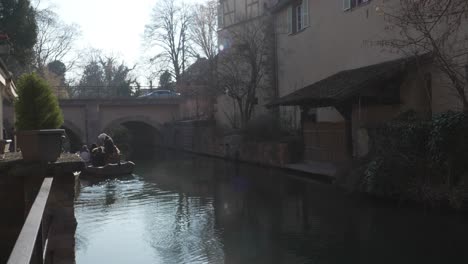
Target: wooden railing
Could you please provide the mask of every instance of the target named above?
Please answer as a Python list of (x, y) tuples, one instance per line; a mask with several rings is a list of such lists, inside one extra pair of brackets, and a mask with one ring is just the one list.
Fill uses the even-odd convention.
[(46, 261), (47, 240), (49, 231), (43, 228), (43, 217), (48, 198), (51, 188), (53, 180), (52, 178), (45, 178), (32, 206), (17, 240), (7, 263), (8, 264), (45, 263)]

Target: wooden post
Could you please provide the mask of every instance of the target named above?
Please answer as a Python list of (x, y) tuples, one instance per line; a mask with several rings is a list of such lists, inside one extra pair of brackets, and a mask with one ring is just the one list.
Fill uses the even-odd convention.
[(301, 106), (300, 108), (301, 112), (300, 129), (300, 133), (301, 145), (303, 146), (302, 151), (302, 160), (306, 159), (305, 158), (306, 152), (305, 137), (304, 139), (305, 133), (304, 135), (305, 122), (307, 118), (308, 112), (310, 109), (310, 107), (306, 106)]
[(339, 106), (335, 106), (338, 112), (342, 115), (345, 120), (345, 126), (346, 144), (347, 154), (350, 159), (352, 159), (353, 155), (353, 140), (352, 133), (353, 135), (352, 124), (352, 105), (349, 103), (344, 104)]

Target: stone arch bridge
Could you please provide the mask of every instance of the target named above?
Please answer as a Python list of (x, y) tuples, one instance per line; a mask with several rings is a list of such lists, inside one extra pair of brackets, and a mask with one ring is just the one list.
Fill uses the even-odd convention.
[[(153, 131), (159, 132), (162, 125), (167, 122), (177, 120), (179, 116), (179, 98), (152, 98), (148, 99), (124, 98), (121, 99), (64, 99), (59, 101), (64, 117), (64, 122), (63, 127), (78, 140), (83, 143), (90, 144), (95, 142), (98, 135), (102, 132), (119, 125), (128, 126), (133, 126), (137, 131), (139, 127), (149, 128)], [(13, 115), (13, 110), (11, 106), (8, 106), (6, 117), (10, 124), (14, 123), (12, 119)]]
[(139, 123), (150, 127), (157, 131), (160, 131), (161, 125), (167, 122), (177, 120), (179, 116), (179, 99), (159, 98), (161, 99), (142, 99), (129, 98), (125, 99), (110, 99), (106, 100), (100, 99), (76, 99), (60, 100), (60, 104), (64, 117), (64, 127), (70, 130), (84, 142), (89, 144), (96, 141), (97, 136), (102, 132), (119, 125), (124, 125), (130, 123)]

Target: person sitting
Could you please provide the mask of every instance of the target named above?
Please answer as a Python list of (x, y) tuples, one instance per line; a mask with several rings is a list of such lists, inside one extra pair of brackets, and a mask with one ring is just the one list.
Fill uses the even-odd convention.
[(113, 141), (110, 137), (107, 136), (104, 140), (104, 144), (105, 162), (106, 164), (113, 163), (120, 163), (120, 152), (118, 148), (115, 145)]
[(100, 146), (104, 146), (104, 145), (106, 138), (108, 138), (112, 140), (112, 138), (108, 135), (106, 133), (102, 133), (98, 136), (97, 141), (97, 145)]
[(103, 151), (102, 147), (97, 147), (92, 150), (91, 160), (92, 166), (97, 167), (104, 166), (105, 164), (105, 155)]
[(90, 161), (90, 156), (91, 158), (90, 153), (88, 147), (85, 145), (83, 145), (79, 154), (79, 155), (83, 160), (85, 163), (89, 163)]
[(96, 143), (94, 143), (91, 145), (90, 152), (91, 150), (91, 154), (95, 148), (96, 149), (98, 147)]

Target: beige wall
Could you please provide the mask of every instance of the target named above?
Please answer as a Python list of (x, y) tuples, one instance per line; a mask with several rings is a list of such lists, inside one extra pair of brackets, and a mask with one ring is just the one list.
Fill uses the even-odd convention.
[(309, 0), (309, 6), (310, 26), (298, 33), (291, 35), (286, 32), (286, 27), (287, 9), (282, 10), (276, 17), (277, 23), (277, 46), (279, 69), (280, 95), (285, 95), (300, 87), (308, 85), (343, 70), (356, 68), (384, 61), (401, 56), (397, 54), (383, 53), (380, 48), (369, 47), (365, 40), (377, 40), (383, 38), (382, 34), (385, 23), (383, 17), (375, 11), (376, 6), (383, 0), (375, 0), (367, 4), (349, 11), (342, 11), (342, 0), (333, 0), (323, 1)]
[[(391, 32), (382, 14), (376, 10), (383, 7), (390, 11), (390, 5), (397, 4), (399, 1), (375, 0), (348, 11), (343, 11), (343, 0), (309, 0), (309, 26), (299, 33), (293, 34), (287, 34), (287, 8), (282, 9), (275, 17), (276, 21), (276, 27), (278, 63), (278, 84), (280, 97), (288, 94), (300, 88), (311, 84), (343, 70), (351, 69), (374, 64), (405, 56), (394, 50), (375, 45), (376, 41), (388, 39)], [(432, 72), (433, 108), (434, 113), (451, 109), (460, 109), (460, 105), (453, 88), (449, 87), (442, 74), (435, 72), (433, 68), (426, 71)], [(317, 111), (319, 121), (341, 122), (343, 120), (338, 113), (331, 108), (324, 108)], [(412, 100), (408, 103), (419, 105), (418, 100), (426, 100), (425, 96), (408, 95)], [(468, 33), (468, 22), (464, 26)]]
[[(278, 63), (278, 79), (279, 95), (283, 96), (303, 87), (311, 84), (343, 70), (356, 68), (377, 63), (402, 56), (402, 55), (382, 52), (381, 48), (369, 47), (367, 40), (378, 40), (382, 38), (385, 22), (382, 16), (375, 11), (377, 5), (381, 4), (383, 0), (375, 0), (349, 11), (342, 11), (343, 0), (309, 0), (309, 26), (299, 33), (293, 34), (287, 34), (287, 7), (276, 15), (276, 28)], [(341, 122), (342, 118), (333, 108), (324, 108), (317, 111), (317, 117), (319, 121)]]

